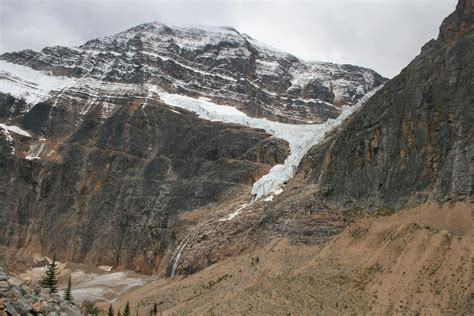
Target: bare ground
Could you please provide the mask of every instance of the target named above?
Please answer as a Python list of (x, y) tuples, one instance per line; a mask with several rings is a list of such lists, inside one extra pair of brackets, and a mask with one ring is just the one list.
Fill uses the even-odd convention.
[(202, 271), (191, 276), (159, 279), (127, 292), (114, 303), (115, 310), (122, 309), (129, 300), (133, 312), (138, 311), (140, 315), (147, 315), (155, 302), (163, 315), (174, 314), (341, 314), (471, 314), (473, 297), (472, 276), (473, 231), (472, 226), (473, 206), (467, 203), (447, 204), (431, 204), (385, 216), (359, 218), (333, 239), (322, 245), (295, 245), (281, 239), (276, 239), (264, 246), (213, 265)]

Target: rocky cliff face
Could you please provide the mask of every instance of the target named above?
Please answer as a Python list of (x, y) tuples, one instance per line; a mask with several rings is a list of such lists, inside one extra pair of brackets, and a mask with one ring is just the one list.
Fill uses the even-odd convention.
[(390, 207), (395, 208), (430, 201), (472, 200), (474, 169), (474, 78), (474, 5), (472, 1), (460, 1), (455, 12), (445, 19), (441, 26), (438, 39), (430, 41), (423, 47), (421, 52), (398, 76), (391, 80), (373, 97), (342, 127), (322, 144), (312, 149), (302, 162), (299, 171), (309, 188), (313, 189), (321, 205), (347, 209), (358, 207), (367, 208)]
[[(59, 251), (69, 260), (132, 266), (145, 271), (158, 266), (162, 258), (168, 256), (174, 242), (174, 235), (180, 228), (174, 226), (179, 214), (210, 203), (227, 200), (250, 190), (252, 183), (269, 170), (272, 164), (282, 162), (287, 154), (287, 144), (261, 131), (200, 120), (188, 113), (176, 113), (159, 102), (152, 102), (142, 111), (136, 106), (141, 102), (132, 98), (121, 101), (112, 101), (121, 108), (108, 119), (100, 124), (100, 114), (91, 111), (71, 135), (36, 139), (11, 132), (2, 140), (1, 169), (1, 240), (13, 248), (25, 248), (44, 253)], [(40, 124), (41, 111), (49, 112), (52, 104), (42, 103), (35, 106), (24, 119), (24, 124), (34, 130), (34, 124)], [(61, 111), (46, 119), (51, 125), (52, 133), (64, 133), (61, 121), (67, 112)], [(23, 147), (28, 141), (32, 146), (29, 150)]]

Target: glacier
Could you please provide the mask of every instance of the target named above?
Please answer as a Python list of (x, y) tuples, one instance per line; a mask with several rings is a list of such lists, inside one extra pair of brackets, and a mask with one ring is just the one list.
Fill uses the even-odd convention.
[[(287, 124), (268, 120), (264, 118), (260, 118), (250, 117), (246, 114), (231, 106), (216, 104), (209, 99), (204, 97), (198, 98), (175, 94), (168, 93), (160, 90), (156, 87), (152, 89), (159, 94), (160, 99), (165, 103), (171, 106), (181, 108), (195, 113), (201, 118), (211, 121), (217, 121), (242, 125), (248, 127), (262, 129), (273, 136), (288, 141), (290, 152), (284, 163), (273, 166), (269, 173), (263, 176), (253, 184), (252, 193), (255, 200), (258, 200), (276, 193), (277, 194), (282, 190), (284, 185), (294, 174), (300, 162), (303, 157), (311, 147), (319, 143), (325, 136), (330, 131), (341, 124), (345, 119), (357, 109), (378, 90), (383, 86), (379, 86), (365, 95), (358, 103), (352, 106), (344, 106), (339, 116), (335, 119), (330, 119), (321, 124)], [(270, 197), (268, 201), (273, 200)]]

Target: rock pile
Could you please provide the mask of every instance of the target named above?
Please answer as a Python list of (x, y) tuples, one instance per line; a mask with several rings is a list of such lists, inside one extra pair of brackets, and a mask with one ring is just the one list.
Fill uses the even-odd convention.
[(9, 275), (0, 267), (0, 315), (34, 315), (38, 314), (43, 315), (82, 315), (77, 307), (64, 300), (57, 294), (50, 294), (48, 290), (42, 288), (38, 285), (30, 286), (20, 279)]

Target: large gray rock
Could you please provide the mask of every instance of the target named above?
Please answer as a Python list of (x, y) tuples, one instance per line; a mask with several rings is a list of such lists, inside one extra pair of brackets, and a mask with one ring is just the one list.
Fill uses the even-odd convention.
[(8, 314), (6, 315), (14, 315), (18, 314), (18, 313), (15, 308), (12, 304), (8, 302), (4, 302), (4, 312)]
[(82, 315), (78, 309), (77, 307), (67, 303), (63, 303), (61, 307), (61, 311), (67, 315), (68, 316), (77, 316)]
[(4, 281), (8, 280), (9, 276), (5, 273), (4, 272), (0, 272), (0, 281)]
[(11, 277), (7, 280), (9, 284), (9, 285), (13, 287), (19, 287), (24, 284), (24, 281), (16, 277)]
[(30, 312), (31, 308), (31, 304), (26, 303), (24, 300), (17, 300), (17, 301), (12, 304), (12, 305), (16, 310), (18, 314), (22, 315), (26, 315)]
[[(80, 309), (66, 301), (58, 295), (56, 295), (52, 299), (49, 294), (45, 295), (41, 292), (38, 296), (35, 290), (25, 284), (20, 287), (8, 284), (5, 280), (0, 282), (5, 282), (6, 287), (0, 293), (0, 314), (15, 315), (29, 315), (32, 313), (46, 315), (81, 315)], [(9, 280), (14, 280), (16, 281), (11, 283), (18, 283), (16, 280), (17, 278), (9, 276)]]

